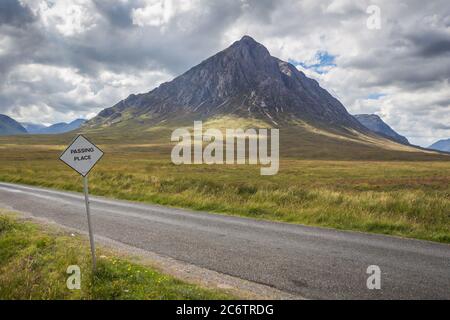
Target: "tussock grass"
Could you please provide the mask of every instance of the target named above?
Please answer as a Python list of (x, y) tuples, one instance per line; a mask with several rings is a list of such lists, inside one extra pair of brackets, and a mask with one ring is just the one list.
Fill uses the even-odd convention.
[[(92, 275), (89, 245), (81, 236), (71, 236), (28, 222), (19, 220), (0, 210), (0, 299), (159, 299), (228, 299), (232, 297), (222, 292), (204, 289), (178, 280), (150, 268), (127, 261), (123, 258), (119, 258), (104, 250), (98, 250), (98, 265), (96, 273)], [(69, 275), (66, 272), (68, 265), (78, 265), (81, 269), (81, 290), (69, 290), (65, 284)]]

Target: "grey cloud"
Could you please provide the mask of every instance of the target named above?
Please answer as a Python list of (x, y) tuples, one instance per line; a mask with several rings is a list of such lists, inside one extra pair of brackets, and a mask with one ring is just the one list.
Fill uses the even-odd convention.
[(450, 33), (448, 32), (437, 31), (431, 30), (427, 30), (426, 32), (414, 33), (408, 36), (409, 40), (411, 40), (415, 48), (417, 54), (424, 58), (433, 58), (437, 56), (450, 54)]
[(2, 0), (0, 3), (0, 25), (6, 24), (16, 26), (22, 26), (32, 22), (36, 19), (32, 12), (27, 6), (23, 6), (18, 0)]
[(45, 40), (41, 33), (36, 29), (30, 26), (23, 28), (13, 28), (7, 27), (7, 28), (0, 26), (0, 38), (11, 39), (8, 44), (8, 46), (0, 58), (0, 90), (5, 80), (8, 76), (9, 72), (21, 64), (33, 62), (36, 53), (42, 45)]
[(381, 68), (375, 69), (369, 71), (376, 77), (376, 81), (368, 81), (362, 85), (367, 87), (392, 86), (401, 87), (410, 90), (414, 90), (435, 85), (435, 84), (450, 78), (450, 74), (446, 71), (450, 69), (450, 60), (437, 62), (430, 65), (420, 64), (420, 61), (416, 64), (408, 64), (397, 66), (392, 66), (388, 65)]
[(107, 0), (92, 0), (99, 13), (104, 16), (111, 25), (118, 27), (131, 27), (133, 24), (131, 13), (134, 8), (142, 7), (141, 1), (114, 2)]
[(450, 130), (450, 125), (441, 123), (435, 123), (432, 125), (433, 129), (444, 130)]
[[(221, 49), (222, 32), (237, 19), (241, 12), (241, 5), (237, 2), (226, 2), (218, 1), (205, 3), (200, 15), (195, 12), (185, 12), (173, 18), (167, 25), (163, 35), (158, 27), (150, 26), (137, 27), (131, 24), (131, 10), (142, 6), (141, 1), (131, 1), (113, 5), (103, 0), (95, 0), (95, 6), (100, 14), (107, 19), (98, 21), (95, 27), (82, 35), (71, 38), (65, 38), (57, 34), (46, 34), (46, 44), (34, 51), (33, 60), (45, 64), (75, 67), (82, 73), (94, 76), (101, 70), (107, 69), (117, 72), (147, 69), (159, 69), (166, 70), (175, 75), (180, 73), (217, 51)], [(181, 26), (186, 21), (190, 24), (186, 31)]]
[[(450, 56), (437, 55), (437, 49), (434, 56), (427, 55), (425, 58), (421, 53), (419, 58), (416, 53), (418, 49), (397, 50), (393, 45), (392, 47), (380, 49), (369, 49), (364, 56), (353, 58), (349, 58), (342, 62), (341, 66), (347, 68), (357, 69), (367, 74), (366, 80), (359, 84), (363, 87), (396, 86), (411, 89), (416, 89), (431, 86), (438, 82), (441, 82), (450, 79)], [(440, 52), (447, 49), (441, 48)]]

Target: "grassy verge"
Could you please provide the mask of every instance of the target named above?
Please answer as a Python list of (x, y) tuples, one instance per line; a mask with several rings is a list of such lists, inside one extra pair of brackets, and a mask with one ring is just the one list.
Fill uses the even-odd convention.
[[(119, 258), (104, 250), (98, 250), (98, 268), (96, 273), (92, 275), (89, 245), (84, 239), (78, 236), (68, 236), (58, 231), (46, 228), (27, 221), (22, 221), (0, 210), (0, 299), (203, 299), (230, 299), (231, 296), (223, 292), (206, 289), (180, 281), (150, 268)], [(81, 270), (81, 290), (69, 290), (65, 284), (69, 275), (66, 271), (69, 265), (78, 265)]]

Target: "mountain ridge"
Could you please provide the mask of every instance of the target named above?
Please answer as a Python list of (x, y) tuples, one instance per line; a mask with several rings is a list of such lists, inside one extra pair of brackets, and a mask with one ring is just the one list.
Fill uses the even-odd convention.
[(25, 128), (18, 122), (10, 117), (2, 114), (0, 114), (0, 135), (15, 135), (26, 134), (27, 132)]
[(408, 145), (410, 144), (407, 138), (399, 134), (393, 129), (379, 116), (375, 114), (357, 114), (353, 116), (359, 121), (359, 122), (370, 130), (376, 133), (389, 139), (393, 140), (402, 144)]
[(450, 153), (450, 138), (448, 139), (442, 139), (434, 143), (427, 148), (432, 149), (434, 150), (448, 152)]
[(41, 130), (46, 128), (48, 127), (42, 124), (33, 123), (29, 122), (22, 122), (21, 125), (26, 129), (29, 134), (33, 134), (37, 133)]
[(76, 119), (68, 123), (64, 122), (57, 123), (43, 129), (39, 131), (39, 134), (56, 134), (63, 133), (78, 129), (87, 121), (84, 119)]
[(65, 122), (56, 123), (49, 126), (27, 122), (22, 124), (25, 128), (29, 134), (57, 134), (64, 133), (78, 129), (84, 124), (87, 120), (79, 118), (67, 123)]

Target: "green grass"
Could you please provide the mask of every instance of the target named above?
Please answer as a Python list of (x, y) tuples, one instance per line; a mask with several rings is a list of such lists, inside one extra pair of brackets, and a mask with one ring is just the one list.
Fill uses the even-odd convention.
[[(201, 288), (184, 282), (163, 274), (151, 268), (128, 261), (122, 257), (117, 257), (113, 254), (103, 249), (97, 250), (98, 260), (98, 265), (96, 273), (92, 275), (89, 245), (85, 239), (79, 236), (70, 236), (58, 231), (16, 218), (0, 210), (0, 299), (131, 299), (135, 300), (148, 299), (156, 300), (163, 299), (229, 299), (233, 297), (223, 292)], [(69, 276), (66, 272), (68, 265), (78, 265), (81, 269), (81, 290), (69, 290), (65, 284)]]
[[(255, 218), (343, 229), (395, 235), (450, 243), (450, 157), (423, 153), (391, 151), (346, 141), (335, 141), (331, 137), (312, 135), (298, 129), (281, 130), (281, 162), (279, 174), (272, 176), (261, 176), (258, 166), (198, 165), (173, 165), (170, 160), (170, 128), (151, 128), (140, 134), (134, 133), (136, 127), (121, 132), (112, 130), (91, 133), (87, 135), (107, 153), (90, 175), (90, 190), (92, 194), (117, 198)], [(73, 191), (82, 191), (82, 181), (74, 172), (58, 160), (59, 154), (73, 138), (72, 134), (57, 136), (31, 136), (0, 138), (0, 181), (28, 184)]]

